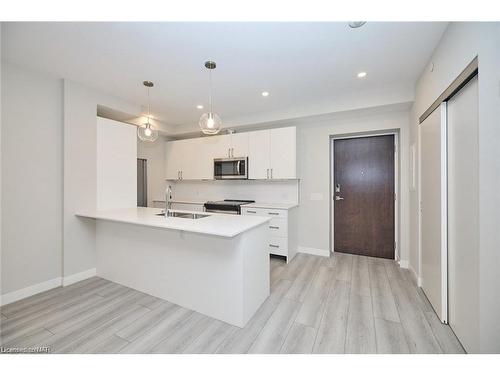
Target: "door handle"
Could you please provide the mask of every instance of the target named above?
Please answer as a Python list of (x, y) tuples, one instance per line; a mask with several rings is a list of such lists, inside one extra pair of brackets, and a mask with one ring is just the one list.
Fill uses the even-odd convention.
[(269, 179), (269, 169), (267, 169), (267, 179)]
[(344, 200), (344, 198), (339, 196), (335, 196), (335, 200), (337, 201)]

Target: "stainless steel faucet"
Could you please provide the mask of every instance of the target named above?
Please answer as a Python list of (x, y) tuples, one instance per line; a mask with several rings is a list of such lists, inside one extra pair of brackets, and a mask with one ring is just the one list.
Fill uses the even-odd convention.
[(166, 200), (165, 213), (165, 217), (168, 217), (171, 210), (172, 202), (172, 190), (171, 185), (168, 185), (167, 189), (166, 190)]

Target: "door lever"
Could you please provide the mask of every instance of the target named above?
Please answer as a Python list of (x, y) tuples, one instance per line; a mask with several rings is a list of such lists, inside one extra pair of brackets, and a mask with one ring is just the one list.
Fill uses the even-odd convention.
[(339, 196), (335, 196), (335, 200), (337, 201), (342, 200), (344, 200), (344, 198)]

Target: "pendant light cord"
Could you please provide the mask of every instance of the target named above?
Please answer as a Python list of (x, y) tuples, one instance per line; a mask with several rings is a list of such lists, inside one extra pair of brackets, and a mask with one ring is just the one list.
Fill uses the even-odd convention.
[(209, 71), (209, 103), (210, 113), (213, 113), (212, 102), (212, 69), (208, 69)]
[(150, 127), (150, 87), (147, 88), (148, 104), (148, 114), (147, 127)]

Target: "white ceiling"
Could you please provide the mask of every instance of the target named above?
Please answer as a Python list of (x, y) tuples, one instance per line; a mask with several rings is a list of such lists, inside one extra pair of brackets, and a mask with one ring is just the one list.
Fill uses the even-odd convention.
[[(382, 91), (413, 94), (414, 85), (446, 27), (447, 23), (382, 23), (370, 22), (360, 29), (350, 29), (346, 23), (327, 23), (4, 23), (2, 38), (3, 58), (15, 64), (41, 70), (60, 77), (77, 81), (138, 104), (146, 105), (146, 93), (142, 80), (152, 80), (156, 84), (152, 91), (152, 113), (160, 120), (171, 125), (196, 123), (202, 111), (195, 108), (197, 104), (207, 105), (208, 78), (204, 63), (208, 58), (217, 61), (217, 68), (214, 72), (214, 108), (224, 120), (261, 117), (285, 118), (300, 108), (309, 108), (315, 113), (325, 113), (331, 111), (332, 104), (344, 96), (352, 98), (363, 97), (362, 92), (377, 95)], [(365, 79), (359, 79), (355, 76), (360, 70), (369, 73)], [(263, 90), (271, 92), (267, 98), (260, 96)]]

